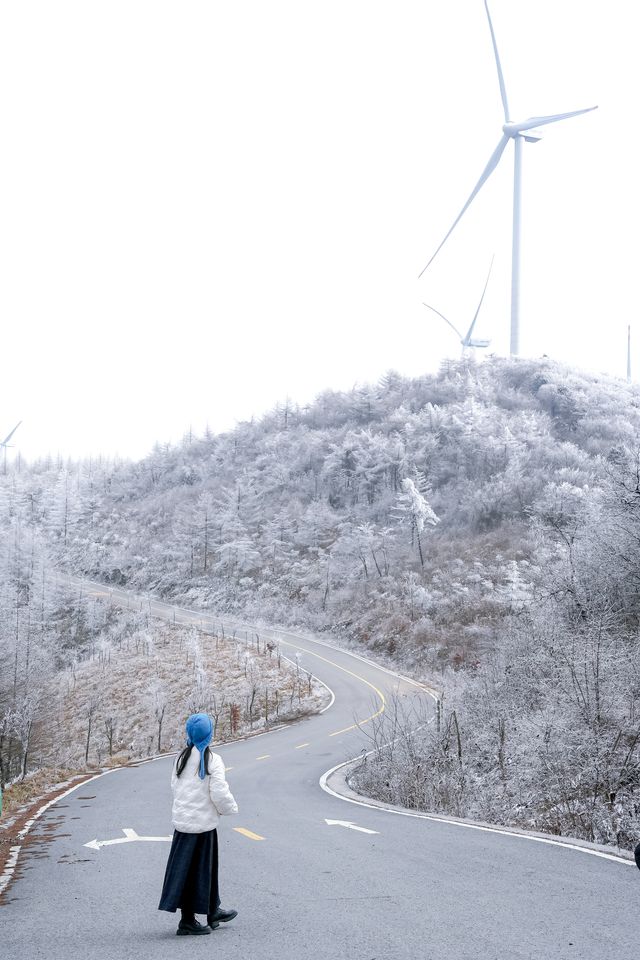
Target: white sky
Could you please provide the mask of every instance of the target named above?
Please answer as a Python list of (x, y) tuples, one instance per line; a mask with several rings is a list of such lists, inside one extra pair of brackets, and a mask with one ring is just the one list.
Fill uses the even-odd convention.
[[(410, 376), (437, 369), (442, 357), (460, 355), (453, 331), (420, 304), (427, 299), (461, 327), (470, 322), (493, 251), (497, 258), (477, 334), (492, 337), (496, 353), (508, 353), (512, 148), (422, 281), (416, 277), (452, 222), (501, 135), (502, 112), (483, 0), (354, 0), (167, 3), (162, 0), (8, 2), (0, 7), (0, 299), (3, 357), (0, 379), (0, 433), (24, 419), (15, 439), (27, 459), (46, 453), (144, 455), (156, 441), (177, 441), (188, 428), (222, 430), (289, 397), (304, 404), (323, 388), (343, 389), (378, 378), (390, 367)], [(637, 97), (640, 85), (635, 8), (628, 0), (491, 0), (513, 120), (599, 104), (599, 111), (551, 127), (540, 144), (524, 144), (523, 250), (521, 351), (625, 376), (627, 322), (635, 323), (635, 371), (640, 370), (637, 276), (639, 223)]]

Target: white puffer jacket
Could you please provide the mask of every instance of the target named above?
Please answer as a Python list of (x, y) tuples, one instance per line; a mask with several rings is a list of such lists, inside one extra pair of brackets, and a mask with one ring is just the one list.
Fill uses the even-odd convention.
[(179, 778), (176, 772), (177, 760), (174, 762), (171, 781), (173, 796), (172, 821), (175, 829), (180, 832), (189, 833), (201, 833), (218, 827), (219, 815), (228, 815), (237, 813), (238, 807), (226, 781), (224, 763), (218, 754), (209, 751), (209, 774), (202, 780), (199, 776), (200, 754), (197, 748), (193, 747), (184, 769)]

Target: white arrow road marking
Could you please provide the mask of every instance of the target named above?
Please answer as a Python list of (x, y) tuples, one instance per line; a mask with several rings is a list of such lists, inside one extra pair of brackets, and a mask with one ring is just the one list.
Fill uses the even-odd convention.
[(361, 832), (368, 834), (377, 834), (380, 832), (362, 827), (361, 827), (351, 822), (347, 821), (325, 819), (325, 823), (328, 825), (338, 825)]
[(99, 850), (102, 846), (119, 844), (138, 841), (150, 841), (171, 842), (172, 836), (165, 837), (139, 836), (132, 828), (123, 828), (124, 837), (100, 841), (96, 839), (84, 844), (84, 846), (92, 849)]

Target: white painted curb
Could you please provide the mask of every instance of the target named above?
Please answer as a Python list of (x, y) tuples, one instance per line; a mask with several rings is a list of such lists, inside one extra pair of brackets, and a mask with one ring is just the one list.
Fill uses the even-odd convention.
[[(35, 823), (49, 807), (81, 787), (83, 787), (93, 781), (121, 768), (115, 767), (83, 780), (82, 780), (62, 793), (48, 801), (40, 807), (17, 834), (17, 838), (22, 841)], [(4, 870), (0, 876), (0, 897), (3, 894), (14, 874), (22, 844), (18, 844), (10, 848), (10, 855)]]
[[(375, 751), (368, 751), (367, 753), (343, 762), (326, 771), (319, 780), (319, 785), (325, 792), (338, 799), (364, 807), (396, 815), (443, 823), (455, 826), (562, 847), (626, 865), (635, 866), (635, 862), (630, 853), (627, 858), (622, 854), (615, 854), (607, 852), (609, 848), (586, 841), (567, 840), (560, 838), (553, 838), (543, 834), (506, 827), (500, 827), (482, 822), (433, 814), (410, 811), (405, 808), (370, 799), (364, 799), (348, 785), (345, 768), (369, 755)], [(329, 783), (330, 778), (334, 780), (334, 789)]]

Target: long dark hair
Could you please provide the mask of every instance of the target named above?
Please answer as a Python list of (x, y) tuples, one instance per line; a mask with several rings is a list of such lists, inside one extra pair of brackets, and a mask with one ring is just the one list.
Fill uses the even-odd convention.
[[(182, 774), (193, 749), (193, 745), (187, 745), (179, 755), (177, 761), (176, 773), (178, 777)], [(204, 760), (205, 774), (209, 775), (209, 757), (210, 751), (208, 746), (207, 746), (204, 753)]]

